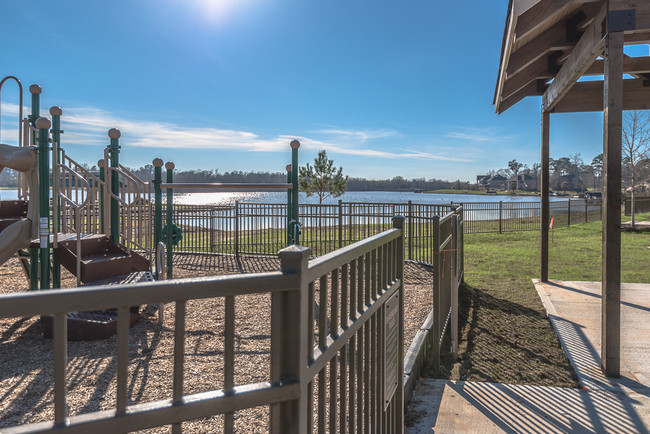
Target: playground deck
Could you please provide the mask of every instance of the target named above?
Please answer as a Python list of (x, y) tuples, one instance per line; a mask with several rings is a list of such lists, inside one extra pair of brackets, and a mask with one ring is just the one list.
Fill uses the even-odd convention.
[[(0, 321), (0, 428), (26, 422), (36, 422), (52, 416), (52, 340), (42, 338), (42, 327), (37, 317)], [(142, 309), (140, 322), (131, 329), (129, 355), (129, 402), (163, 399), (171, 396), (174, 338), (173, 334), (174, 306), (168, 303), (165, 307), (164, 324), (158, 323), (156, 314), (149, 316), (150, 310)], [(72, 415), (114, 407), (116, 392), (116, 364), (114, 356), (116, 340), (115, 336), (102, 341), (68, 342), (68, 404)], [(224, 378), (222, 361), (224, 308), (222, 298), (190, 302), (187, 307), (185, 393), (197, 393), (222, 384)], [(269, 361), (270, 332), (267, 328), (270, 312), (270, 296), (245, 296), (236, 305), (236, 320), (237, 324), (235, 364), (235, 380), (241, 383), (264, 381)], [(214, 274), (233, 274), (279, 270), (279, 261), (272, 257), (238, 257), (227, 255), (210, 255), (189, 254), (175, 256), (175, 277), (192, 277)], [(424, 267), (407, 262), (405, 269), (406, 304), (405, 309), (405, 350), (431, 310), (431, 272)], [(29, 285), (14, 258), (0, 268), (0, 293), (26, 291)], [(267, 432), (268, 411), (258, 408), (236, 413), (235, 432)], [(207, 420), (197, 420), (184, 424), (184, 432), (219, 432), (223, 417), (217, 416)], [(74, 287), (76, 278), (65, 272), (62, 286)], [(165, 427), (150, 432), (169, 432)]]

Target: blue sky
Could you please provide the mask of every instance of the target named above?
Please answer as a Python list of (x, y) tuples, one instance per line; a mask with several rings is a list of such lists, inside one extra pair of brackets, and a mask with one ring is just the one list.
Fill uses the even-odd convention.
[[(71, 157), (81, 162), (96, 163), (108, 141), (106, 131), (114, 125), (122, 130), (122, 163), (133, 167), (149, 163), (155, 156), (174, 161), (179, 169), (282, 171), (290, 159), (289, 141), (297, 137), (302, 143), (300, 163), (311, 162), (321, 148), (349, 175), (378, 179), (396, 176), (473, 180), (477, 174), (506, 166), (511, 159), (530, 164), (539, 161), (540, 121), (540, 98), (528, 98), (498, 117), (492, 106), (507, 0), (468, 0), (460, 10), (457, 2), (358, 0), (113, 0), (108, 2), (0, 0), (0, 26), (3, 35), (1, 76), (16, 75), (27, 89), (32, 82), (43, 85), (42, 112), (57, 104), (63, 108), (63, 146)], [(602, 114), (553, 115), (551, 157), (580, 153), (587, 163), (602, 150)], [(8, 84), (3, 88), (2, 142), (10, 142), (15, 133), (15, 86)]]

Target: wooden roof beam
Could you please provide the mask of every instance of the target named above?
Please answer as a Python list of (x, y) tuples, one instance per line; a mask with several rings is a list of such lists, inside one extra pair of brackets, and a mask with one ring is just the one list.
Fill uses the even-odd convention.
[(508, 76), (515, 74), (522, 70), (541, 57), (552, 51), (570, 50), (574, 47), (578, 40), (577, 34), (585, 29), (592, 21), (599, 8), (599, 4), (590, 4), (582, 7), (566, 19), (558, 22), (541, 33), (534, 39), (523, 45), (519, 41), (513, 44), (512, 53), (510, 57), (507, 70)]
[(605, 4), (597, 14), (594, 20), (578, 42), (559, 72), (544, 94), (542, 100), (542, 107), (544, 111), (550, 111), (571, 88), (589, 67), (603, 50), (605, 42), (602, 33), (603, 28), (602, 24), (607, 14), (607, 4)]
[[(650, 73), (650, 57), (626, 57), (624, 60), (624, 73), (632, 75), (637, 74), (646, 74)], [(604, 71), (604, 60), (598, 59), (588, 68), (584, 75), (603, 75)]]
[(583, 3), (600, 2), (603, 0), (542, 0), (524, 13), (519, 17), (516, 29), (516, 41), (521, 44), (525, 44), (531, 41), (542, 32), (549, 27), (560, 21), (565, 17), (581, 7)]
[(536, 81), (528, 84), (524, 87), (519, 90), (509, 97), (501, 100), (496, 112), (500, 114), (504, 112), (527, 96), (537, 96), (542, 95), (543, 92), (539, 91), (537, 85)]
[(530, 83), (539, 79), (543, 79), (547, 80), (552, 78), (553, 74), (549, 72), (548, 61), (547, 56), (541, 57), (514, 76), (508, 78), (504, 84), (501, 94), (505, 100)]
[[(603, 111), (603, 94), (604, 86), (603, 81), (577, 83), (553, 109), (553, 113), (590, 112)], [(623, 80), (623, 110), (650, 110), (650, 86), (645, 86), (643, 79)]]

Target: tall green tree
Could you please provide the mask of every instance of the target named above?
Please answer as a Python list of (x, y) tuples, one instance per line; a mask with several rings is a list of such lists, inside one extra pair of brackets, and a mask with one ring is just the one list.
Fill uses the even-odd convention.
[(325, 150), (320, 150), (318, 155), (314, 160), (314, 165), (312, 166), (308, 163), (303, 167), (299, 167), (299, 188), (309, 196), (314, 194), (318, 195), (320, 205), (328, 197), (338, 197), (346, 192), (348, 177), (343, 175), (342, 171), (342, 167), (336, 168), (333, 161), (328, 158)]

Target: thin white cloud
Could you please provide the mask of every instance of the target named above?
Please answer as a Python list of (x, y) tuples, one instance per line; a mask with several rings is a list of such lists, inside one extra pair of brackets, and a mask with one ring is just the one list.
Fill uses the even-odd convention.
[(453, 131), (446, 134), (448, 138), (472, 142), (500, 142), (513, 139), (513, 136), (499, 135), (494, 128), (483, 128), (461, 127), (455, 127)]
[(392, 137), (399, 135), (396, 131), (388, 129), (370, 130), (358, 130), (360, 131), (352, 130), (330, 129), (315, 130), (314, 133), (321, 134), (342, 136), (359, 139), (363, 143), (368, 140), (381, 138)]
[[(109, 142), (107, 131), (115, 126), (121, 130), (123, 142), (133, 147), (205, 150), (223, 150), (247, 152), (286, 152), (289, 141), (296, 139), (300, 141), (303, 148), (317, 150), (324, 149), (333, 153), (374, 158), (451, 161), (466, 162), (472, 160), (466, 157), (404, 149), (388, 150), (359, 146), (369, 140), (397, 136), (397, 132), (393, 130), (361, 130), (357, 131), (336, 129), (319, 130), (313, 133), (329, 136), (331, 140), (320, 140), (316, 138), (283, 134), (270, 138), (262, 138), (252, 132), (212, 128), (190, 128), (163, 122), (141, 121), (116, 117), (108, 112), (92, 107), (63, 108), (62, 126), (64, 130), (63, 143), (88, 146), (106, 146)], [(3, 112), (13, 113), (13, 119), (17, 116), (17, 105), (3, 104)], [(13, 139), (16, 133), (8, 130), (2, 138)], [(357, 138), (353, 142), (350, 138)]]

